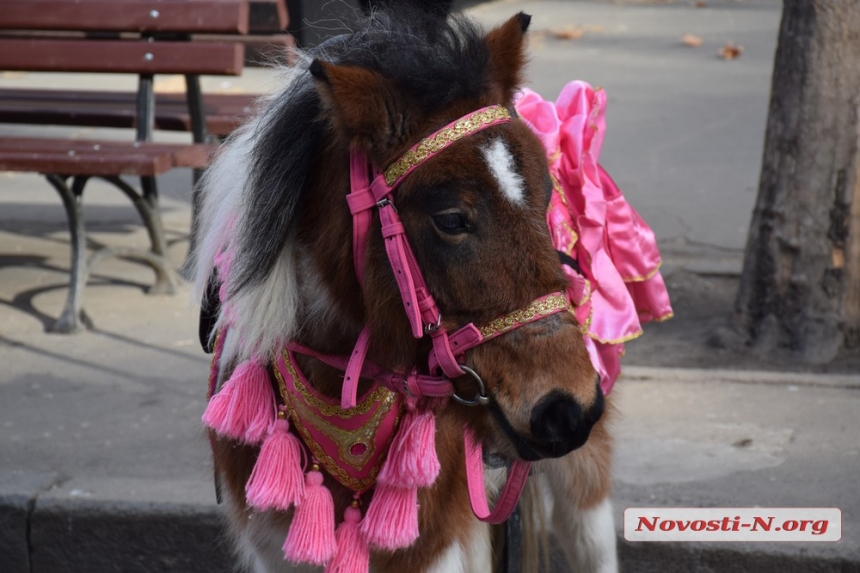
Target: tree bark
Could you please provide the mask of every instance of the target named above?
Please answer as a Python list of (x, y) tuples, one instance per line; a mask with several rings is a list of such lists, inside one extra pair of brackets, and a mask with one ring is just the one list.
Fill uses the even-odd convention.
[(736, 324), (760, 352), (784, 346), (799, 354), (806, 362), (829, 363), (844, 346), (857, 346), (860, 329), (860, 3), (856, 0), (785, 0), (775, 63), (763, 161), (758, 196), (748, 237), (743, 270), (735, 310)]

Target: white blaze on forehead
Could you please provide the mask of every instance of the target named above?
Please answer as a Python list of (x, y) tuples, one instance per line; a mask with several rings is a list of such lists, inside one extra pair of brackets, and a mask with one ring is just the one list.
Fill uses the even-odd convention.
[(516, 204), (522, 204), (524, 200), (524, 178), (516, 172), (516, 167), (514, 159), (510, 151), (501, 139), (494, 139), (492, 143), (482, 148), (482, 152), (491, 172), (497, 180), (500, 189), (509, 200)]

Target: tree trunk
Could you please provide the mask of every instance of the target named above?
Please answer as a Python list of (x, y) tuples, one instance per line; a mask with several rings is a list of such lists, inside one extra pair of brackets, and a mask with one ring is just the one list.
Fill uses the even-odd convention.
[(798, 353), (806, 362), (823, 363), (831, 361), (843, 346), (857, 346), (860, 329), (860, 2), (856, 0), (785, 0), (776, 55), (760, 185), (745, 252), (745, 260), (736, 305), (736, 324), (758, 350), (765, 351), (784, 346)]

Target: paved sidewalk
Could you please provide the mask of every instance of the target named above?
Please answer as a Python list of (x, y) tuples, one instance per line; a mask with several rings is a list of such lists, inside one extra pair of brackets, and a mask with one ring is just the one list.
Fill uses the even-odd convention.
[[(196, 311), (186, 289), (177, 296), (147, 296), (152, 271), (137, 264), (109, 259), (98, 265), (86, 291), (86, 307), (97, 329), (75, 336), (46, 334), (43, 327), (62, 309), (69, 261), (68, 238), (63, 210), (53, 191), (37, 176), (0, 173), (0, 572), (215, 572), (231, 570), (218, 523), (207, 444), (200, 423), (209, 361), (196, 343)], [(668, 269), (698, 269), (703, 273), (736, 274), (757, 185), (772, 61), (781, 4), (778, 0), (708, 0), (709, 7), (698, 9), (680, 0), (673, 3), (502, 0), (473, 7), (469, 12), (487, 24), (499, 23), (519, 10), (534, 14), (530, 82), (544, 96), (554, 96), (568, 79), (579, 78), (604, 87), (609, 94), (608, 131), (602, 161), (633, 204), (657, 232)], [(843, 540), (837, 543), (731, 544), (621, 544), (625, 572), (860, 571), (860, 374), (815, 374), (703, 369), (653, 368), (629, 361), (612, 397), (618, 407), (615, 505), (619, 534), (622, 510), (629, 506), (840, 507), (843, 513)], [(87, 191), (86, 212), (92, 239), (112, 245), (144, 245), (147, 238), (126, 200), (113, 190), (95, 185)], [(161, 179), (165, 225), (171, 241), (170, 257), (178, 266), (187, 248), (191, 173), (180, 172)], [(61, 81), (98, 87), (100, 77), (0, 74), (0, 85), (28, 86)], [(240, 79), (208, 83), (209, 89), (265, 91), (275, 82), (270, 72), (250, 70)], [(716, 50), (730, 40), (746, 47), (740, 59), (728, 63), (716, 57)], [(679, 42), (685, 32), (702, 36), (705, 45), (690, 49)], [(553, 30), (582, 30), (579, 40), (556, 40)], [(662, 336), (658, 328), (645, 336)]]

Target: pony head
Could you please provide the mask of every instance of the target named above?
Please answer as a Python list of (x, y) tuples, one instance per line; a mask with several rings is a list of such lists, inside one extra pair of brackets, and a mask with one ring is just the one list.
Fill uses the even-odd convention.
[[(397, 18), (375, 12), (358, 32), (332, 40), (300, 62), (287, 89), (270, 101), (268, 109), (238, 134), (207, 176), (210, 187), (220, 177), (233, 187), (208, 200), (201, 217), (207, 232), (198, 261), (207, 277), (217, 251), (229, 251), (231, 263), (225, 273), (227, 308), (218, 319), (233, 332), (225, 345), (226, 359), (276, 354), (286, 341), (297, 341), (322, 352), (348, 354), (365, 324), (372, 336), (367, 357), (375, 363), (398, 371), (427, 370), (430, 336), (414, 337), (376, 216), (373, 221), (362, 269), (355, 269), (351, 213), (345, 198), (350, 191), (350, 152), (359, 149), (379, 172), (384, 172), (418, 142), (448, 124), (491, 105), (507, 109), (511, 119), (465, 135), (414, 167), (398, 184), (392, 198), (424, 280), (441, 313), (441, 325), (450, 333), (469, 323), (480, 326), (525, 307), (545, 295), (565, 290), (566, 280), (550, 238), (545, 216), (552, 186), (543, 145), (513, 111), (513, 99), (522, 81), (525, 33), (531, 18), (521, 13), (485, 34), (467, 20), (409, 11)], [(603, 410), (603, 397), (574, 314), (565, 311), (537, 320), (470, 349), (459, 360), (476, 375), (453, 380), (457, 395), (469, 398), (485, 387), (486, 407), (469, 407), (451, 402), (443, 413), (469, 425), (489, 448), (504, 456), (529, 460), (561, 456), (582, 445)], [(318, 389), (336, 397), (343, 374), (310, 359), (304, 364)]]

